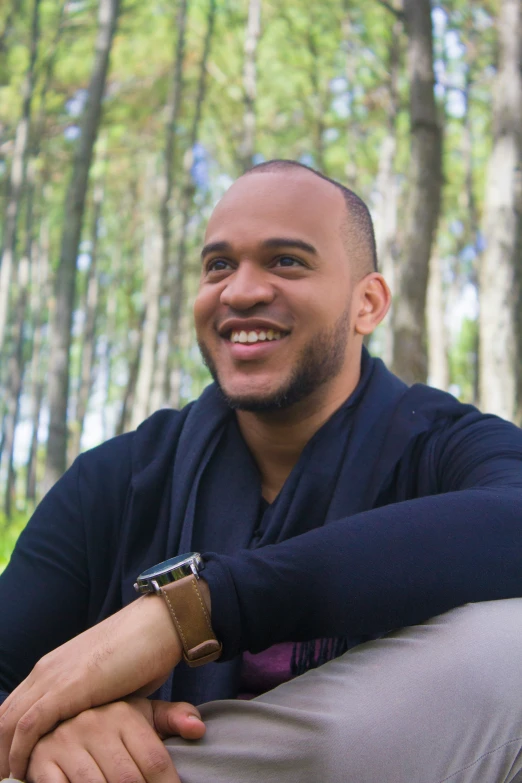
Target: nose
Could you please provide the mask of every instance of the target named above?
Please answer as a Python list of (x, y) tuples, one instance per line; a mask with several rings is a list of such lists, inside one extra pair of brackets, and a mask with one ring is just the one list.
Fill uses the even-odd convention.
[(259, 304), (269, 304), (273, 301), (275, 293), (269, 278), (269, 272), (253, 262), (243, 261), (238, 266), (234, 272), (227, 277), (226, 285), (223, 290), (220, 297), (221, 303), (235, 310), (247, 310)]

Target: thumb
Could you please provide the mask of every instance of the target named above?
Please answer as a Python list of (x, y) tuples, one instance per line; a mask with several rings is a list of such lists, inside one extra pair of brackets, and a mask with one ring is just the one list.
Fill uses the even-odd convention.
[(160, 700), (151, 700), (153, 715), (153, 719), (155, 730), (162, 739), (173, 736), (180, 736), (185, 739), (199, 739), (205, 734), (206, 728), (196, 707), (186, 702), (168, 702)]

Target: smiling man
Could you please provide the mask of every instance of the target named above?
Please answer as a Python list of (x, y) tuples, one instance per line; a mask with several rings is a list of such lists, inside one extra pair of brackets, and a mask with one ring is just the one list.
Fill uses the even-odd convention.
[(0, 708), (0, 772), (39, 783), (205, 783), (267, 783), (383, 783), (514, 783), (522, 780), (522, 433), (514, 426), (423, 385), (408, 388), (363, 349), (363, 340), (382, 320), (391, 304), (388, 287), (376, 268), (375, 245), (369, 211), (354, 193), (298, 163), (276, 160), (255, 168), (233, 184), (211, 215), (203, 246), (201, 281), (194, 312), (199, 348), (216, 382), (183, 411), (159, 411), (133, 432), (82, 455), (42, 502), (21, 537), (0, 584), (0, 683), (5, 701)]

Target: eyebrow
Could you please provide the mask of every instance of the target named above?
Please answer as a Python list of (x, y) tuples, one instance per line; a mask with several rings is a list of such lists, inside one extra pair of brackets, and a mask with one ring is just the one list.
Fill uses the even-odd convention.
[[(309, 243), (297, 238), (285, 237), (275, 237), (262, 241), (261, 246), (265, 248), (297, 248), (316, 256), (318, 255), (316, 248)], [(207, 255), (214, 252), (229, 252), (233, 249), (231, 243), (224, 241), (218, 241), (209, 243), (202, 248), (201, 255), (201, 259)]]

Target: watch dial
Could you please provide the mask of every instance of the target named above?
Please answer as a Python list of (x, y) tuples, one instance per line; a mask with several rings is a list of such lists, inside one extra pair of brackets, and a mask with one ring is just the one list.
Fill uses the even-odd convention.
[(152, 578), (180, 566), (185, 563), (190, 561), (199, 555), (196, 553), (186, 553), (169, 559), (148, 569), (141, 574), (139, 578), (142, 579)]

